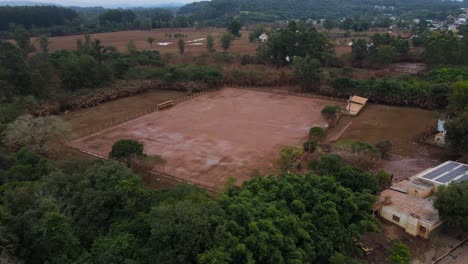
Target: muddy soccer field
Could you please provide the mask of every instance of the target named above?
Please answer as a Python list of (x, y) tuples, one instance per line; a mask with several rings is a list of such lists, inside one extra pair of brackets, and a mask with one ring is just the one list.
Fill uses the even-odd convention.
[(337, 103), (293, 96), (276, 95), (271, 93), (225, 88), (223, 90), (203, 95), (176, 105), (169, 109), (152, 113), (69, 143), (72, 146), (96, 155), (107, 156), (113, 143), (120, 139), (134, 139), (142, 142), (148, 155), (161, 155), (167, 162), (163, 172), (179, 179), (211, 188), (220, 186), (232, 177), (237, 178), (237, 184), (251, 177), (253, 172), (270, 173), (275, 172), (281, 146), (288, 145), (302, 145), (307, 136), (308, 128), (315, 126), (325, 127), (326, 123), (320, 112), (324, 105)]

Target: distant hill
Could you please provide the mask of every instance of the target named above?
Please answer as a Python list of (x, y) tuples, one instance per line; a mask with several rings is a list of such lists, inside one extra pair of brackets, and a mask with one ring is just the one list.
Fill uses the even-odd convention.
[(0, 6), (57, 6), (57, 4), (47, 3), (40, 2), (24, 1), (2, 1), (1, 3), (0, 1)]
[(407, 12), (426, 10), (437, 12), (459, 6), (466, 6), (467, 3), (454, 2), (441, 0), (254, 0), (213, 0), (211, 1), (205, 1), (188, 4), (180, 8), (178, 13), (184, 15), (192, 15), (196, 20), (215, 21), (219, 21), (226, 20), (226, 17), (240, 16), (241, 19), (253, 21), (272, 21), (303, 18), (315, 18), (357, 16), (377, 16), (388, 13), (401, 14)]

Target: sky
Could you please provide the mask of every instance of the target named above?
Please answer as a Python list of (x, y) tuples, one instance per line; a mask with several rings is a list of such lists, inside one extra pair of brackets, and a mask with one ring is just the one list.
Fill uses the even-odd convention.
[[(111, 7), (120, 6), (135, 6), (154, 5), (172, 3), (187, 3), (196, 1), (194, 0), (129, 0), (72, 0), (23, 0), (25, 1), (32, 2), (51, 3), (60, 5), (65, 6), (113, 6)], [(15, 1), (13, 0), (5, 0), (7, 1), (0, 0), (0, 2)], [(201, 0), (196, 0), (199, 1)]]

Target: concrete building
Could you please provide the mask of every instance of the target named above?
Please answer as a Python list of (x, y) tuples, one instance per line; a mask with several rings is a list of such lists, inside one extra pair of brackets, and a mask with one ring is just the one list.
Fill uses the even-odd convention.
[(379, 204), (373, 209), (378, 211), (378, 214), (383, 218), (405, 229), (406, 232), (414, 236), (419, 236), (427, 239), (432, 231), (442, 224), (437, 211), (433, 206), (433, 202), (430, 200), (417, 197), (391, 189), (387, 189), (381, 193), (379, 200)]
[(404, 181), (393, 184), (390, 188), (382, 192), (379, 197), (378, 203), (374, 205), (373, 209), (375, 214), (405, 229), (406, 232), (412, 235), (421, 237), (428, 238), (432, 231), (442, 224), (437, 211), (433, 206), (434, 198), (434, 194), (439, 186), (461, 181), (468, 180), (468, 165), (458, 162), (448, 161), (433, 168), (430, 168), (419, 173)]

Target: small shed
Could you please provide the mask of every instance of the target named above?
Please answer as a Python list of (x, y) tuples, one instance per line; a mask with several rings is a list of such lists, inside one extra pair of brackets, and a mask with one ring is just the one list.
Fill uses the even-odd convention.
[(351, 96), (348, 101), (348, 105), (346, 107), (346, 111), (348, 115), (355, 116), (363, 109), (366, 104), (368, 100), (368, 98), (364, 98), (359, 96), (353, 95), (355, 96)]

